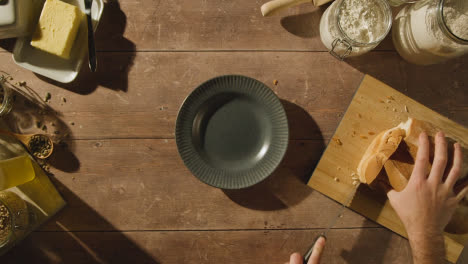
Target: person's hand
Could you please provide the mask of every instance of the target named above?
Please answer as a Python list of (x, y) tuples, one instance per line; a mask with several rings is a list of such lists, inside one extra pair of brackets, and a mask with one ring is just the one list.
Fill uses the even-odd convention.
[(447, 144), (444, 134), (440, 132), (435, 136), (435, 148), (434, 159), (431, 171), (427, 171), (429, 160), (429, 141), (427, 135), (423, 132), (419, 137), (419, 147), (413, 172), (405, 189), (400, 192), (392, 190), (387, 194), (391, 204), (404, 224), (409, 235), (413, 233), (426, 232), (430, 230), (433, 232), (442, 233), (452, 216), (458, 203), (466, 194), (466, 189), (461, 192), (457, 195), (454, 194), (453, 188), (461, 173), (462, 159), (461, 147), (457, 142), (454, 146), (454, 159), (452, 167), (446, 176), (445, 182), (443, 179), (447, 164)]
[[(321, 236), (317, 239), (317, 240), (314, 245), (312, 254), (307, 263), (308, 264), (319, 264), (320, 262), (320, 258), (321, 258), (326, 241), (325, 237)], [(289, 264), (303, 264), (303, 257), (298, 253), (293, 253), (292, 255), (291, 253)]]
[(452, 166), (450, 170), (446, 171), (447, 163), (447, 144), (444, 134), (440, 132), (435, 136), (435, 147), (434, 160), (430, 172), (428, 171), (429, 157), (429, 141), (427, 135), (423, 132), (419, 137), (419, 147), (413, 171), (406, 188), (400, 192), (392, 190), (387, 193), (390, 203), (400, 218), (406, 229), (413, 251), (414, 263), (437, 263), (444, 254), (444, 249), (443, 230), (450, 220), (456, 208), (458, 203), (468, 192), (467, 187), (456, 195), (453, 190), (454, 186), (461, 174), (462, 158), (461, 147), (457, 142), (454, 146), (454, 157)]

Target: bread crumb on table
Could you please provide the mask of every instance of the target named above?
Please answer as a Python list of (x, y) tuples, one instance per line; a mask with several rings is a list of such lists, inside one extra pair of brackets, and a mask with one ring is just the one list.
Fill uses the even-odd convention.
[(277, 85), (278, 84), (278, 80), (275, 79), (273, 82), (274, 85)]
[(333, 138), (332, 138), (335, 142), (336, 144), (342, 146), (340, 145), (344, 145), (343, 144), (339, 138), (335, 137)]
[(360, 135), (360, 138), (363, 139), (368, 139), (368, 137), (363, 135)]

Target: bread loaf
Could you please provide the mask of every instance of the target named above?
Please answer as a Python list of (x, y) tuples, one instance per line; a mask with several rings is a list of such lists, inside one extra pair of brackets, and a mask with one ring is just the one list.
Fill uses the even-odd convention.
[[(404, 141), (407, 145), (409, 154), (415, 159), (416, 159), (417, 152), (419, 144), (418, 142), (419, 134), (424, 131), (428, 135), (430, 144), (430, 163), (432, 164), (433, 159), (434, 155), (434, 144), (435, 146), (434, 138), (438, 131), (443, 131), (443, 129), (437, 128), (433, 124), (419, 120), (411, 118), (409, 118), (407, 122), (403, 123), (398, 126), (406, 131), (406, 136), (404, 137)], [(460, 143), (462, 146), (463, 162), (460, 179), (468, 178), (468, 147)], [(448, 156), (447, 169), (450, 169), (450, 166), (453, 162), (453, 156), (454, 150), (453, 146), (455, 142), (460, 142), (460, 140), (455, 139), (450, 135), (446, 135), (446, 139), (448, 143)]]
[[(371, 144), (366, 151), (359, 165), (358, 170), (361, 182), (369, 184), (376, 178), (383, 166), (391, 186), (397, 191), (401, 191), (405, 188), (412, 173), (419, 145), (419, 136), (422, 131), (428, 134), (430, 143), (430, 161), (428, 173), (433, 160), (435, 143), (434, 138), (438, 131), (443, 131), (430, 123), (410, 118), (406, 122), (402, 123), (396, 127), (380, 133)], [(468, 194), (457, 208), (451, 220), (446, 229), (447, 232), (458, 234), (463, 234), (468, 233)], [(460, 191), (462, 187), (466, 186), (466, 182), (468, 175), (468, 150), (467, 146), (462, 144), (463, 152), (463, 161), (461, 176), (455, 188), (456, 191)], [(448, 161), (447, 171), (452, 163), (454, 150), (453, 145), (457, 140), (447, 134), (448, 148)], [(390, 139), (390, 144), (384, 144), (389, 137)], [(397, 140), (401, 135), (404, 140)], [(393, 143), (397, 143), (396, 147)]]
[(397, 149), (401, 141), (405, 135), (405, 130), (397, 127), (384, 131), (377, 135), (375, 139), (371, 143), (364, 154), (361, 160), (357, 169), (360, 181), (363, 183), (370, 184), (375, 180), (379, 173), (382, 169), (385, 163), (392, 155)]
[(414, 168), (414, 164), (404, 163), (398, 160), (394, 159), (389, 159), (384, 165), (385, 171), (387, 175), (389, 182), (393, 189), (397, 191), (401, 191), (405, 188), (407, 184), (413, 168)]

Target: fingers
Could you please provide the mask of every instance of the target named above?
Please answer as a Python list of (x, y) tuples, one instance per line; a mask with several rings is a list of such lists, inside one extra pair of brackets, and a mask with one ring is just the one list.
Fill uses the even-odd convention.
[(417, 153), (415, 164), (412, 175), (410, 178), (409, 183), (416, 181), (422, 180), (426, 179), (427, 173), (427, 166), (429, 162), (429, 140), (427, 134), (423, 131), (419, 136), (419, 145)]
[(322, 255), (325, 245), (326, 241), (325, 237), (321, 236), (320, 236), (315, 243), (311, 256), (309, 259), (308, 264), (318, 264), (320, 263), (320, 259)]
[(431, 171), (428, 180), (434, 182), (434, 183), (438, 183), (442, 182), (442, 178), (444, 174), (445, 169), (447, 165), (447, 141), (445, 140), (445, 136), (443, 132), (438, 132), (435, 137), (435, 148), (434, 159)]
[(461, 191), (457, 194), (456, 198), (457, 202), (461, 201), (468, 193), (468, 186), (466, 187)]
[(292, 254), (291, 253), (290, 260), (289, 264), (303, 264), (303, 260), (301, 255), (298, 253), (296, 252)]
[(457, 144), (454, 144), (454, 156), (453, 165), (449, 173), (445, 182), (450, 189), (452, 189), (455, 184), (460, 176), (463, 160), (462, 152), (461, 147), (459, 143), (455, 143)]

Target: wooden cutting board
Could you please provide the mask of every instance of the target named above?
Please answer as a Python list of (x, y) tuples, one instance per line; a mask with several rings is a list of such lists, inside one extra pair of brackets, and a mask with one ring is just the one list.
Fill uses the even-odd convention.
[[(391, 128), (410, 117), (430, 122), (439, 127), (444, 128), (444, 132), (449, 136), (460, 139), (462, 145), (468, 146), (468, 129), (444, 117), (370, 76), (366, 75), (356, 93), (349, 107), (309, 181), (308, 185), (331, 198), (343, 204), (354, 188), (351, 176), (356, 170), (359, 162), (366, 149), (378, 132)], [(404, 227), (383, 193), (377, 190), (372, 190), (367, 186), (361, 183), (349, 208), (401, 235), (407, 237)], [(446, 251), (446, 259), (455, 263), (468, 240), (468, 234), (457, 235), (445, 233)]]

